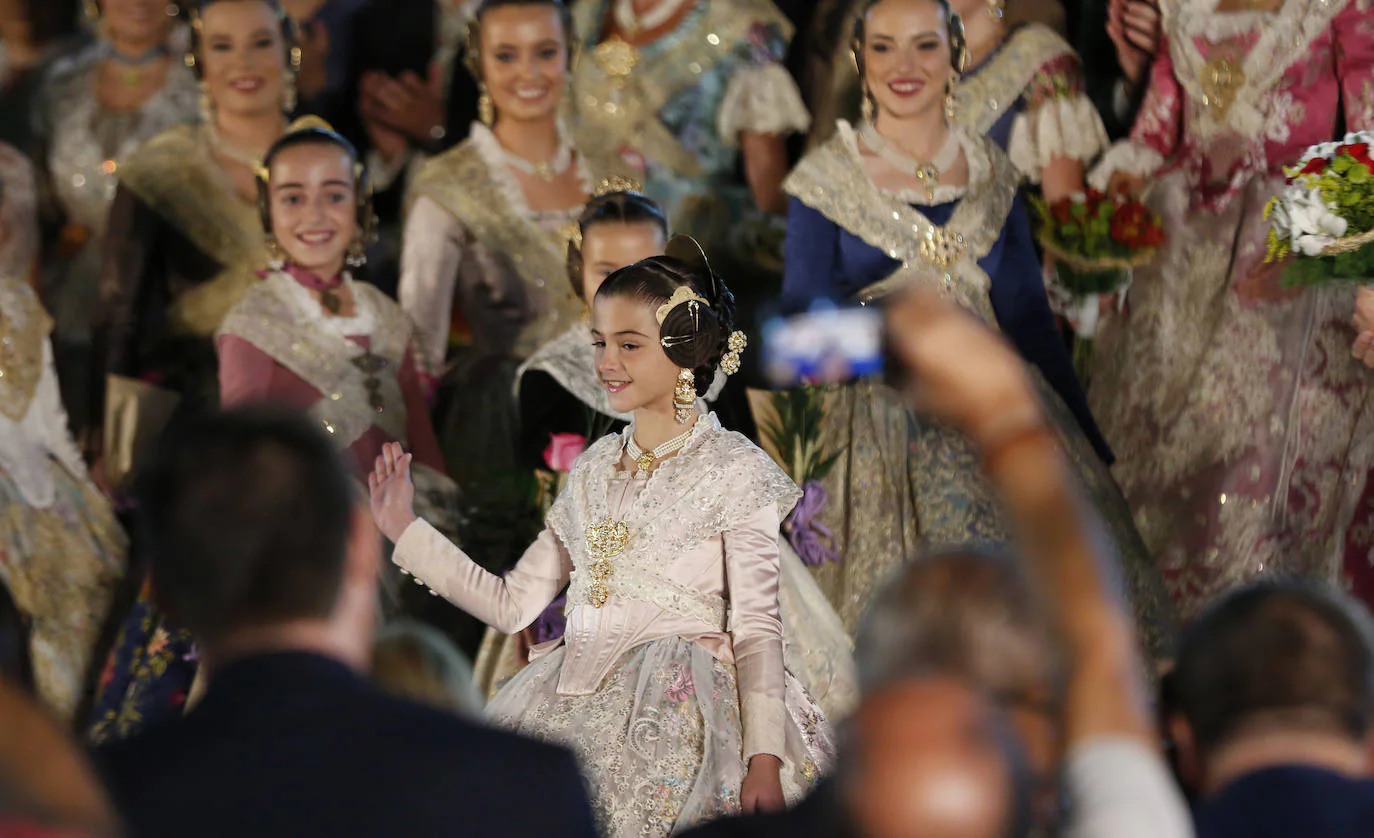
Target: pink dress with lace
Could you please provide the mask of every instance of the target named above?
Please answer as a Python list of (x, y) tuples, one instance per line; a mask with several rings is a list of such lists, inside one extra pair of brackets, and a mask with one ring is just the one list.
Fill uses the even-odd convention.
[[(779, 522), (801, 493), (767, 456), (738, 433), (722, 430), (713, 413), (699, 420), (687, 445), (646, 479), (632, 479), (615, 468), (623, 448), (620, 434), (602, 438), (578, 459), (548, 517), (548, 527), (504, 579), (485, 572), (421, 519), (408, 528), (395, 547), (394, 562), (436, 593), (502, 631), (511, 634), (529, 625), (565, 585), (569, 585), (565, 637), (534, 648), (530, 665), (513, 677), (488, 706), (493, 723), (570, 746), (579, 754), (603, 835), (661, 836), (739, 809), (739, 793), (750, 756), (769, 753), (783, 759), (782, 788), (791, 802), (800, 798), (834, 757), (832, 731), (815, 701), (786, 669), (779, 606)], [(626, 537), (619, 551), (598, 560), (592, 531), (607, 522), (624, 522)], [(597, 596), (596, 582), (606, 585), (604, 601)]]
[(1279, 285), (1280, 265), (1264, 264), (1265, 203), (1283, 187), (1282, 165), (1293, 163), (1307, 146), (1333, 139), (1342, 123), (1351, 130), (1374, 127), (1374, 20), (1366, 0), (1287, 0), (1276, 11), (1216, 12), (1214, 0), (1173, 0), (1165, 3), (1165, 40), (1130, 142), (1111, 149), (1095, 177), (1099, 186), (1113, 170), (1152, 178), (1149, 200), (1164, 216), (1168, 241), (1151, 266), (1137, 271), (1126, 313), (1108, 318), (1102, 328), (1090, 397), (1093, 409), (1119, 458), (1115, 472), (1135, 512), (1139, 528), (1185, 611), (1262, 573), (1343, 581), (1367, 597), (1374, 592), (1374, 509), (1367, 479), (1374, 460), (1374, 415), (1368, 403), (1374, 375), (1350, 357), (1354, 290), (1348, 286), (1289, 292)]

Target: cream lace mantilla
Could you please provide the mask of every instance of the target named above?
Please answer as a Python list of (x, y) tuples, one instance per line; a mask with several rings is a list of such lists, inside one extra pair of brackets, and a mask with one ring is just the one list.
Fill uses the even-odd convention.
[[(789, 513), (801, 494), (797, 487), (763, 451), (736, 432), (723, 430), (713, 412), (699, 418), (686, 445), (677, 455), (657, 467), (623, 519), (630, 535), (626, 548), (611, 560), (613, 569), (607, 581), (610, 602), (619, 597), (651, 604), (672, 613), (699, 620), (714, 631), (727, 631), (727, 605), (723, 598), (687, 588), (668, 579), (662, 571), (695, 546), (736, 526), (761, 509), (775, 504), (780, 518)], [(547, 520), (571, 556), (573, 568), (568, 596), (569, 610), (588, 604), (591, 559), (585, 534), (588, 527), (611, 518), (607, 488), (623, 449), (623, 437), (618, 434), (601, 438), (578, 459)]]
[(225, 319), (219, 333), (244, 339), (318, 390), (322, 397), (309, 410), (341, 447), (349, 447), (374, 425), (402, 444), (406, 442), (407, 413), (398, 378), (411, 337), (411, 324), (397, 306), (373, 287), (364, 283), (352, 284), (355, 304), (362, 313), (351, 321), (372, 327), (368, 336), (371, 340), (370, 353), (385, 359), (388, 367), (378, 375), (384, 407), (379, 412), (370, 405), (365, 373), (351, 361), (366, 353), (362, 347), (349, 339), (320, 313), (303, 310), (296, 289), (300, 284), (284, 272), (273, 273), (249, 290)]
[(784, 184), (786, 191), (830, 220), (902, 264), (893, 275), (862, 290), (859, 297), (866, 302), (889, 295), (912, 282), (929, 283), (989, 323), (995, 323), (989, 296), (991, 281), (977, 261), (987, 255), (1000, 236), (1016, 195), (1018, 175), (1008, 158), (990, 139), (959, 135), (969, 164), (970, 184), (946, 225), (936, 225), (917, 209), (876, 186), (865, 171), (852, 126), (841, 120), (837, 134), (804, 158)]
[[(1269, 94), (1294, 62), (1306, 54), (1313, 40), (1326, 31), (1350, 0), (1287, 0), (1276, 13), (1216, 13), (1217, 0), (1184, 0), (1161, 5), (1176, 76), (1195, 106), (1193, 133), (1204, 141), (1228, 130), (1243, 137), (1262, 137), (1270, 101)], [(1258, 28), (1259, 33), (1253, 44), (1241, 54), (1231, 43)], [(1201, 41), (1210, 45), (1206, 56), (1197, 42)]]

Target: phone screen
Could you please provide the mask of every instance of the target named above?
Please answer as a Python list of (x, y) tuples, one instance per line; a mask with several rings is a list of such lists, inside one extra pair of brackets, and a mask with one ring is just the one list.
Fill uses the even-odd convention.
[(884, 367), (884, 341), (883, 322), (879, 311), (872, 308), (847, 308), (821, 307), (800, 315), (769, 320), (763, 325), (764, 361), (766, 374), (775, 387), (787, 387), (803, 384), (835, 384), (880, 374)]

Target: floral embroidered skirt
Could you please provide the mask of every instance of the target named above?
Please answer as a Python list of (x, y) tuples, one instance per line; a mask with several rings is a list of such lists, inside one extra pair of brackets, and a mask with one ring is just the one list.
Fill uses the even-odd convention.
[[(589, 788), (601, 834), (613, 838), (624, 836), (666, 836), (711, 819), (740, 811), (740, 789), (746, 772), (742, 746), (742, 728), (735, 666), (718, 661), (700, 645), (673, 636), (641, 645), (624, 655), (593, 695), (558, 695), (557, 682), (567, 647), (562, 647), (526, 667), (506, 685), (487, 708), (489, 721), (523, 734), (565, 745), (576, 751)], [(831, 729), (817, 705), (790, 673), (786, 681), (786, 706), (789, 717), (781, 781), (789, 804), (798, 801), (833, 762), (835, 748)]]
[(4, 472), (0, 469), (0, 581), (7, 585), (17, 607), (31, 620), (30, 651), (38, 695), (59, 718), (71, 719), (81, 701), (91, 666), (91, 658), (123, 569), (125, 540), (108, 502), (91, 483), (76, 479), (54, 460), (50, 463), (56, 493), (53, 503), (43, 510), (30, 506)]
[(193, 644), (189, 632), (177, 626), (154, 604), (151, 579), (144, 583), (137, 601), (124, 622), (100, 678), (89, 738), (94, 745), (130, 737), (156, 722), (182, 714), (197, 671)]

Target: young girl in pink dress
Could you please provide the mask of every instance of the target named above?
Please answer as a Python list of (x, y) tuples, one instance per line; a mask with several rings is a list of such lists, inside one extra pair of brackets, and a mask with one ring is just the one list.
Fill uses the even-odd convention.
[(222, 406), (229, 407), (247, 402), (271, 401), (304, 407), (349, 454), (359, 476), (368, 472), (386, 441), (402, 442), (416, 452), (418, 464), (440, 475), (445, 471), (417, 374), (412, 323), (399, 306), (369, 284), (355, 281), (351, 272), (366, 262), (362, 249), (374, 220), (366, 174), (352, 145), (317, 118), (307, 117), (294, 124), (267, 152), (259, 180), (259, 207), (274, 262), (224, 319), (216, 339)]
[(667, 257), (653, 257), (611, 274), (596, 293), (591, 320), (597, 373), (614, 411), (634, 415), (626, 431), (599, 439), (576, 461), (538, 539), (504, 578), (486, 573), (412, 511), (411, 456), (389, 444), (370, 479), (374, 515), (383, 533), (396, 542), (394, 561), (449, 601), (507, 633), (522, 630), (569, 584), (565, 636), (532, 650), (533, 662), (502, 688), (487, 709), (496, 724), (572, 746), (581, 758), (603, 835), (665, 835), (728, 812), (778, 808), (801, 797), (834, 756), (831, 729), (815, 702), (786, 668), (779, 605), (779, 524), (801, 493), (767, 455), (738, 433), (724, 430), (700, 400), (718, 370), (736, 371), (744, 337), (732, 327), (733, 297), (711, 272), (694, 241), (679, 238), (669, 244)]

